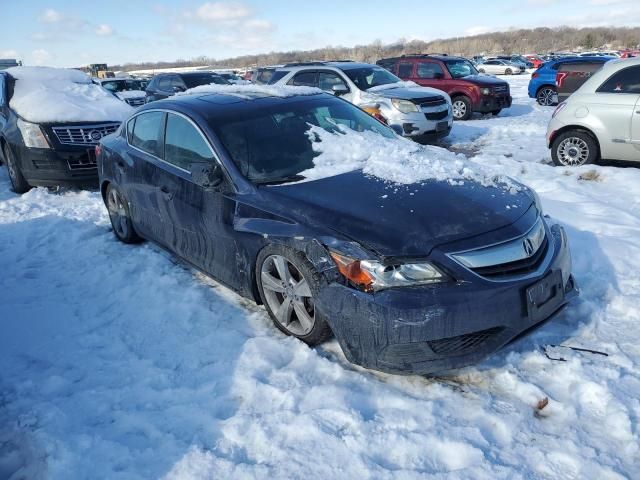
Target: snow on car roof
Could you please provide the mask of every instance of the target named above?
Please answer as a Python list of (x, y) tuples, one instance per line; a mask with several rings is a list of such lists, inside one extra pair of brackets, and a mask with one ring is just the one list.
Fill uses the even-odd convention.
[(316, 95), (324, 92), (316, 87), (291, 86), (287, 85), (254, 85), (252, 84), (230, 85), (210, 84), (195, 87), (179, 93), (176, 95), (186, 95), (207, 93), (231, 95), (246, 99), (254, 98), (257, 96), (267, 96), (284, 98), (301, 95)]
[(8, 74), (16, 80), (10, 106), (19, 116), (30, 122), (39, 123), (94, 122), (103, 121), (121, 121), (134, 111), (129, 105), (115, 97), (100, 86), (93, 84), (90, 77), (79, 70), (44, 67), (14, 67), (6, 70)]

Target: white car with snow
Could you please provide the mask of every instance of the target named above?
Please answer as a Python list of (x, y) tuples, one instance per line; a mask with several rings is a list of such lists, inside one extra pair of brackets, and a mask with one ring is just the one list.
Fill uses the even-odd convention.
[(548, 126), (546, 138), (555, 164), (561, 166), (577, 166), (596, 162), (601, 159), (631, 161), (640, 161), (640, 58), (609, 61), (564, 102), (558, 105)]
[(142, 83), (141, 80), (121, 78), (107, 78), (105, 79), (94, 79), (94, 82), (101, 86), (116, 96), (116, 97), (134, 107), (142, 106), (145, 102), (146, 93), (142, 87)]
[(492, 59), (484, 62), (478, 65), (477, 68), (480, 73), (485, 73), (495, 75), (509, 75), (520, 74), (526, 70), (519, 65), (507, 60), (497, 59)]
[(91, 81), (87, 75), (77, 70), (40, 67), (14, 67), (0, 72), (0, 158), (7, 166), (13, 190), (18, 193), (24, 193), (33, 186), (50, 186), (71, 185), (75, 186), (96, 185), (98, 176), (95, 153), (95, 147), (103, 137), (116, 131), (122, 120), (134, 111), (131, 107)]
[(276, 70), (270, 80), (269, 84), (315, 87), (340, 97), (362, 108), (380, 120), (386, 123), (403, 136), (422, 143), (433, 141), (449, 135), (453, 122), (453, 111), (449, 95), (438, 89), (420, 86), (413, 82), (403, 81), (382, 67), (375, 65), (345, 61), (338, 62), (313, 62), (290, 64)]

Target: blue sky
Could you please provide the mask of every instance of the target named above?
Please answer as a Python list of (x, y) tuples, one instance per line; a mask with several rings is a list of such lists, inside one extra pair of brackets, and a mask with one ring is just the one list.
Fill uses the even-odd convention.
[(31, 0), (1, 0), (2, 28), (0, 32), (0, 57), (18, 57), (29, 65), (77, 66), (93, 62), (120, 63), (126, 62), (189, 59), (203, 55), (218, 58), (279, 50), (308, 49), (330, 45), (350, 46), (380, 40), (386, 44), (402, 38), (430, 40), (524, 27), (569, 25), (576, 26), (640, 26), (640, 11), (635, 0), (494, 0), (482, 2), (475, 0), (440, 1), (344, 0), (326, 0), (315, 2), (300, 0), (180, 1), (110, 0), (99, 2), (68, 0), (51, 1)]

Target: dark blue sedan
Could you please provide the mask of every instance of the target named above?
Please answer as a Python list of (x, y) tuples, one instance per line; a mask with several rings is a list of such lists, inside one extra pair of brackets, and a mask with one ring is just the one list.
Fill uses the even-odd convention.
[(480, 360), (525, 331), (546, 321), (576, 294), (567, 239), (562, 227), (548, 225), (533, 192), (525, 188), (507, 196), (468, 180), (459, 186), (436, 180), (423, 181), (407, 189), (399, 188), (381, 210), (378, 203), (389, 191), (389, 184), (358, 170), (306, 181), (302, 173), (314, 166), (313, 136), (309, 131), (311, 125), (336, 132), (342, 124), (356, 131), (371, 131), (390, 138), (396, 133), (348, 102), (324, 93), (300, 95), (273, 96), (248, 89), (241, 94), (198, 94), (175, 97), (142, 107), (113, 135), (102, 140), (97, 152), (101, 190), (117, 239), (130, 243), (149, 238), (245, 297), (265, 306), (277, 328), (313, 346), (334, 334), (349, 361), (371, 368), (396, 373), (429, 373), (463, 366)]

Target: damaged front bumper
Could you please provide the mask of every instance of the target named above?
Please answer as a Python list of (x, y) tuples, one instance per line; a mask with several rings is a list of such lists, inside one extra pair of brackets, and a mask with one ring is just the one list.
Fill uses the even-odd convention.
[[(571, 261), (565, 234), (559, 225), (546, 229), (550, 242), (542, 271), (533, 276), (506, 281), (491, 281), (466, 270), (459, 265), (446, 265), (449, 271), (458, 268), (457, 281), (440, 284), (383, 290), (373, 294), (359, 291), (336, 282), (332, 283), (320, 293), (316, 306), (327, 318), (336, 337), (349, 361), (365, 367), (390, 373), (411, 374), (427, 374), (461, 367), (478, 362), (525, 332), (545, 322), (579, 293), (571, 273)], [(532, 289), (555, 289), (552, 298), (544, 305), (533, 308), (527, 298)], [(444, 253), (439, 260), (444, 263), (448, 257)]]

